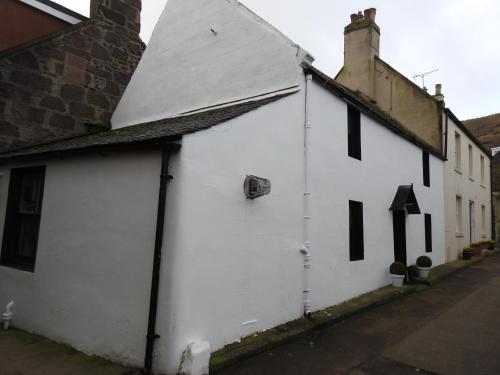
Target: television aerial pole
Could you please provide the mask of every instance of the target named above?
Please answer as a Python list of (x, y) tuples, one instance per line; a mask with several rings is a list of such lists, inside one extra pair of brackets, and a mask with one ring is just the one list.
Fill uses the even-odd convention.
[(434, 70), (419, 74), (415, 74), (413, 75), (413, 79), (416, 80), (417, 78), (421, 78), (422, 80), (422, 87), (426, 92), (427, 90), (427, 89), (425, 85), (425, 77), (435, 72), (439, 71), (439, 69), (436, 69)]

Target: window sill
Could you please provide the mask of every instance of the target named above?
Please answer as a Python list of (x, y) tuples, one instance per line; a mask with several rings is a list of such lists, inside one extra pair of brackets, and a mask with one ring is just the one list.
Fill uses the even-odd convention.
[(485, 233), (483, 233), (481, 237), (483, 238), (487, 238), (487, 234)]
[(464, 236), (464, 234), (460, 232), (456, 232), (455, 236), (458, 238), (463, 238)]
[(32, 273), (34, 273), (34, 265), (30, 265), (14, 262), (9, 262), (5, 261), (0, 263), (0, 266), (6, 267), (14, 269), (21, 271)]
[(455, 172), (461, 175), (462, 175), (462, 171), (460, 169), (456, 168), (455, 169), (454, 168)]

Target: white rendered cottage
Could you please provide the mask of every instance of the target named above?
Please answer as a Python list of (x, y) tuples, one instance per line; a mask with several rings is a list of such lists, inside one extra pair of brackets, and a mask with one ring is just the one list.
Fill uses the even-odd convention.
[(0, 226), (3, 230), (0, 275), (0, 304), (16, 301), (15, 325), (106, 358), (168, 374), (177, 373), (183, 353), (191, 342), (209, 342), (212, 352), (253, 332), (267, 329), (389, 284), (388, 265), (397, 258), (413, 265), (417, 257), (427, 253), (436, 265), (444, 262), (444, 205), (443, 160), (398, 123), (312, 67), (310, 55), (234, 0), (169, 0), (142, 60), (114, 116), (112, 131), (49, 144), (2, 155), (0, 171)]

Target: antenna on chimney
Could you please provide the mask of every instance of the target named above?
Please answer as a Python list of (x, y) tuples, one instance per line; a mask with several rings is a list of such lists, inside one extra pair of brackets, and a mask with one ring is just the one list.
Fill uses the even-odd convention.
[(416, 80), (417, 78), (421, 78), (422, 80), (422, 86), (423, 90), (427, 91), (427, 89), (425, 85), (425, 77), (435, 72), (439, 71), (439, 69), (436, 69), (431, 71), (419, 74), (415, 74), (413, 75), (413, 79)]

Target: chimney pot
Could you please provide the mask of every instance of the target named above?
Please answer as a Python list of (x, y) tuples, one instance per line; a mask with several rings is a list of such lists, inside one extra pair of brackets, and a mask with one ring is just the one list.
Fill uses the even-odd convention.
[(358, 14), (354, 13), (350, 15), (351, 23), (355, 23), (358, 19)]
[(376, 8), (369, 8), (364, 10), (364, 19), (369, 22), (375, 22), (376, 14)]
[(358, 19), (358, 21), (363, 21), (364, 17), (362, 12), (360, 10), (357, 15)]
[(442, 95), (442, 85), (440, 84), (436, 84), (435, 87), (435, 94), (436, 96), (441, 95)]

